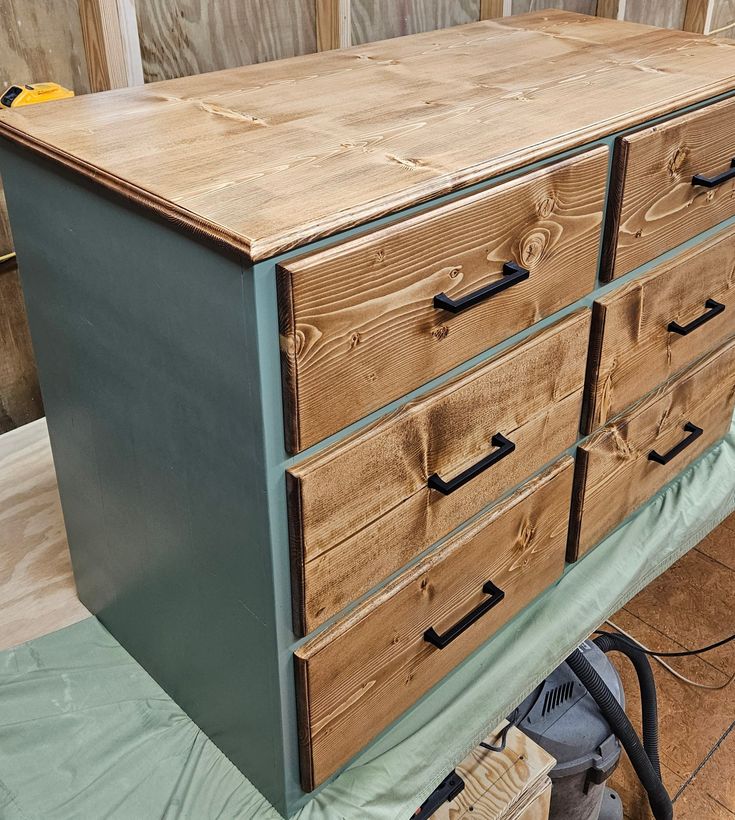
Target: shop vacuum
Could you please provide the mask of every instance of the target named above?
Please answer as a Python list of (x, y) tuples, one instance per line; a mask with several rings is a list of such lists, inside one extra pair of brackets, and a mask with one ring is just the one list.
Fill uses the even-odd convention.
[[(606, 781), (615, 769), (624, 748), (647, 793), (655, 820), (673, 820), (672, 802), (661, 781), (658, 747), (657, 701), (653, 674), (647, 657), (621, 635), (601, 632), (594, 640), (585, 642), (539, 686), (508, 718), (509, 726), (515, 725), (558, 761), (549, 775), (553, 785), (549, 820), (623, 820), (623, 806), (616, 793), (606, 786)], [(629, 658), (636, 671), (641, 694), (643, 739), (638, 737), (624, 710), (624, 695), (619, 675), (605, 654), (612, 651), (621, 652)], [(453, 799), (465, 788), (460, 775), (453, 771), (417, 812), (415, 817), (428, 818), (443, 803)]]

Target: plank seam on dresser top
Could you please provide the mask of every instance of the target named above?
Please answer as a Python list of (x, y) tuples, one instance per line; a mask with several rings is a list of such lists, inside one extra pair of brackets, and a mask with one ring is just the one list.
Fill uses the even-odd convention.
[[(45, 155), (144, 205), (147, 200), (151, 208), (202, 234), (226, 244), (258, 261), (306, 242), (431, 199), (523, 166), (534, 159), (548, 158), (557, 153), (698, 102), (702, 102), (732, 88), (735, 72), (714, 81), (702, 81), (697, 74), (684, 85), (685, 90), (666, 91), (662, 96), (654, 85), (640, 104), (604, 120), (583, 119), (579, 126), (561, 137), (553, 129), (521, 149), (510, 147), (491, 160), (484, 159), (465, 165), (449, 164), (447, 172), (421, 183), (347, 203), (339, 210), (302, 221), (295, 227), (274, 228), (270, 234), (232, 227), (187, 205), (185, 196), (157, 193), (154, 185), (121, 180), (118, 174), (72, 153), (42, 136), (22, 136), (22, 124), (36, 119), (28, 113), (14, 124), (0, 117), (0, 133), (32, 150)], [(641, 67), (647, 58), (640, 56), (640, 50), (659, 48), (658, 59), (664, 55), (682, 60), (678, 54), (686, 45), (702, 53), (701, 49), (726, 49), (730, 44), (629, 23), (616, 23), (618, 34), (626, 33), (614, 46), (555, 29), (566, 24), (579, 27), (589, 26), (592, 32), (606, 30), (599, 18), (550, 11), (496, 22), (475, 23), (443, 33), (413, 36), (413, 42), (457, 45), (449, 38), (471, 37), (471, 32), (492, 33), (502, 40), (522, 37), (546, 46), (550, 40), (568, 45), (576, 42), (579, 53), (592, 52), (589, 75), (597, 79), (601, 72), (641, 71), (640, 85), (666, 82), (666, 72), (653, 67), (651, 73), (659, 72), (662, 79), (651, 80)], [(181, 80), (148, 87), (143, 98), (112, 92), (116, 100), (157, 98), (171, 103), (170, 89), (187, 88)], [(325, 52), (326, 57), (309, 55), (284, 61), (284, 67), (321, 65), (337, 58), (333, 53)], [(338, 54), (360, 57), (397, 49), (395, 42), (387, 41), (368, 48), (358, 47)], [(220, 83), (235, 77), (268, 77), (269, 69), (219, 71)], [(575, 65), (567, 52), (558, 59), (570, 63), (569, 72), (586, 70)], [(631, 49), (633, 53), (618, 57), (620, 49)], [(207, 79), (198, 81), (205, 94)], [(549, 58), (538, 60), (548, 70)], [(491, 97), (490, 102), (507, 99)], [(557, 81), (563, 85), (564, 74)]]

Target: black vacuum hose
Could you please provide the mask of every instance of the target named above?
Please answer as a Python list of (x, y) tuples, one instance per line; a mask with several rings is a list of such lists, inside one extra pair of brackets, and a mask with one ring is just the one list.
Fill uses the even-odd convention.
[(641, 696), (642, 728), (643, 746), (658, 777), (661, 778), (659, 753), (658, 719), (657, 698), (654, 678), (649, 661), (645, 655), (637, 651), (617, 635), (605, 632), (600, 634), (594, 639), (594, 643), (604, 652), (617, 651), (626, 655), (633, 665), (637, 674)]
[(647, 794), (652, 811), (656, 820), (673, 820), (673, 808), (671, 800), (627, 716), (615, 697), (581, 651), (577, 649), (567, 658), (566, 662), (596, 702), (602, 714), (622, 744)]

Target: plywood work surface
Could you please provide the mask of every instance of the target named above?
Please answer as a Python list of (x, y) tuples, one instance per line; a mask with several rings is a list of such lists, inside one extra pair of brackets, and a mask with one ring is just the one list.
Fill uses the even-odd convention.
[(370, 44), (90, 96), (0, 114), (0, 134), (71, 167), (178, 222), (260, 259), (554, 154), (735, 88), (735, 43), (607, 19), (549, 10)]
[[(550, 781), (547, 776), (556, 763), (554, 758), (515, 726), (507, 732), (505, 748), (500, 752), (493, 752), (478, 746), (456, 768), (465, 783), (465, 789), (452, 801), (443, 805), (433, 816), (435, 820), (520, 820), (536, 818), (541, 820), (549, 814), (532, 813), (547, 804), (546, 795)], [(484, 740), (489, 745), (498, 746), (502, 725)]]
[(78, 601), (74, 584), (46, 424), (43, 419), (0, 436), (0, 651), (69, 625), (89, 616), (89, 611)]

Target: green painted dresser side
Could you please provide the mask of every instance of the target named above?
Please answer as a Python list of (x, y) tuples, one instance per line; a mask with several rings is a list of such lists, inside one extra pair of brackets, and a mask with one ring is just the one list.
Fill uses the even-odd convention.
[(0, 147), (0, 167), (8, 196), (65, 518), (80, 598), (282, 813), (288, 812), (285, 781), (290, 775), (292, 798), (299, 774), (284, 765), (282, 698), (266, 486), (253, 275), (248, 267), (199, 242), (170, 223), (154, 219), (83, 181), (3, 143)]

